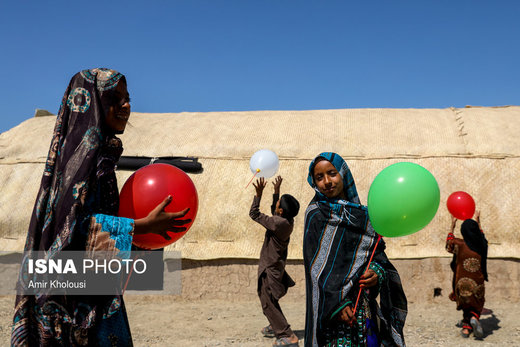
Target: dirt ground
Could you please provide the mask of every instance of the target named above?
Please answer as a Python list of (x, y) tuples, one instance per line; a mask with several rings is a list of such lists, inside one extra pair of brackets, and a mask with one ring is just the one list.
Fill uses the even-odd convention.
[[(258, 300), (237, 301), (213, 300), (187, 300), (169, 296), (147, 296), (129, 295), (125, 298), (135, 346), (270, 346), (274, 340), (262, 337), (259, 330), (268, 323), (262, 314)], [(520, 303), (498, 302), (489, 297), (486, 307), (493, 312), (482, 317), (481, 321), (485, 332), (485, 337), (481, 340), (475, 340), (472, 335), (469, 339), (463, 339), (455, 325), (461, 317), (461, 313), (455, 310), (454, 303), (443, 297), (438, 297), (433, 303), (423, 304), (410, 303), (408, 318), (405, 327), (405, 338), (408, 346), (520, 346), (520, 325), (518, 318)], [(305, 315), (304, 298), (296, 300), (285, 298), (280, 302), (286, 316), (296, 334), (303, 340)], [(1, 296), (0, 301), (0, 346), (8, 346), (14, 299), (14, 296)]]
[[(230, 346), (259, 347), (272, 345), (273, 340), (265, 338), (260, 334), (260, 329), (268, 323), (263, 315), (256, 292), (258, 260), (242, 260), (225, 259), (206, 261), (191, 261), (182, 259), (182, 291), (179, 287), (179, 295), (138, 295), (131, 291), (124, 295), (135, 346), (157, 347), (162, 346)], [(461, 312), (455, 310), (455, 303), (446, 298), (451, 288), (452, 273), (448, 270), (450, 258), (428, 258), (424, 259), (393, 261), (401, 276), (408, 300), (409, 312), (405, 327), (405, 339), (408, 346), (491, 346), (495, 347), (510, 346), (520, 346), (520, 261), (489, 259), (488, 266), (490, 281), (486, 283), (486, 308), (492, 312), (482, 316), (481, 320), (486, 336), (481, 340), (465, 339), (460, 336), (460, 329), (454, 325), (462, 318)], [(303, 340), (305, 319), (305, 281), (302, 261), (290, 261), (286, 268), (297, 283), (280, 302), (282, 308), (295, 333)], [(9, 345), (14, 296), (0, 296), (0, 347)], [(166, 270), (178, 275), (181, 270), (180, 262), (167, 262)], [(0, 277), (4, 280), (16, 275), (0, 272)], [(441, 296), (433, 295), (437, 290)], [(8, 267), (4, 264), (0, 269)]]

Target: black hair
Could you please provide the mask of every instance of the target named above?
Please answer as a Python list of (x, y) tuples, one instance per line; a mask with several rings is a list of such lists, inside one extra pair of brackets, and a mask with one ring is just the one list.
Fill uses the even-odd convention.
[(310, 171), (311, 177), (314, 184), (315, 184), (314, 179), (314, 173), (315, 167), (319, 162), (323, 161), (327, 161), (331, 162), (329, 160), (322, 156), (317, 156), (319, 157), (316, 157), (313, 163), (313, 165)]
[(299, 211), (300, 205), (296, 198), (295, 199), (292, 195), (286, 194), (285, 194), (281, 196), (280, 201), (280, 206), (283, 210), (282, 217), (291, 220), (297, 215)]

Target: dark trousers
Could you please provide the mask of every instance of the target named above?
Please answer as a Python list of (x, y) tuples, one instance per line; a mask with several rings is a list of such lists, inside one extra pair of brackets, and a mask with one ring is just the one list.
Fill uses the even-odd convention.
[(264, 315), (265, 315), (274, 331), (277, 338), (290, 337), (293, 333), (282, 311), (277, 299), (275, 299), (272, 295), (268, 285), (266, 283), (266, 276), (265, 274), (260, 277), (259, 282), (259, 288), (258, 293)]
[(476, 317), (478, 320), (480, 317), (480, 312), (471, 308), (465, 308), (467, 309), (463, 309), (463, 322), (469, 324), (472, 317)]

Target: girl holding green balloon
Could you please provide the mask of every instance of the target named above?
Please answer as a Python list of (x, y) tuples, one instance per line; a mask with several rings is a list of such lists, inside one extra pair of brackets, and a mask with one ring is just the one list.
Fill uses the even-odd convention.
[[(316, 193), (306, 210), (303, 248), (306, 280), (306, 313), (305, 346), (372, 346), (389, 345), (404, 346), (403, 328), (407, 312), (407, 301), (401, 285), (399, 275), (384, 253), (385, 245), (383, 241), (377, 244), (378, 237), (371, 225), (366, 207), (361, 205), (353, 178), (346, 163), (338, 154), (328, 152), (319, 154), (311, 163), (309, 169), (308, 182)], [(356, 299), (361, 290), (361, 294), (358, 309), (354, 310)], [(376, 247), (372, 262), (368, 259)], [(380, 295), (380, 307), (375, 299)], [(369, 270), (365, 271), (370, 262)]]

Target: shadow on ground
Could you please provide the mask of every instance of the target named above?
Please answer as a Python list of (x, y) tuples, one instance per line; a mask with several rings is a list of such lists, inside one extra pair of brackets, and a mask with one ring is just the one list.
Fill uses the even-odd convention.
[(490, 317), (482, 318), (481, 316), (480, 322), (482, 326), (484, 333), (484, 339), (488, 336), (493, 334), (493, 332), (501, 328), (499, 325), (500, 321), (496, 316), (495, 314), (491, 312), (491, 316)]
[(303, 339), (305, 335), (305, 331), (303, 330), (295, 330), (293, 331), (300, 341), (301, 340)]

